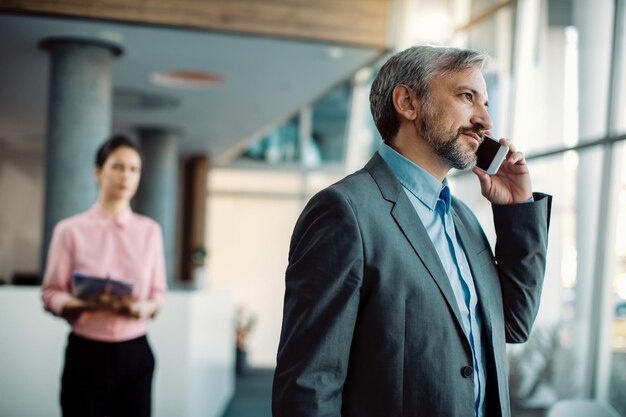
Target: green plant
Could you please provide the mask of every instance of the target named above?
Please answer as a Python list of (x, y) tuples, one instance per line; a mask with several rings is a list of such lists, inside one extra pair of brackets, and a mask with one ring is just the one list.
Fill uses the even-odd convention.
[(244, 307), (240, 307), (237, 309), (236, 320), (236, 345), (238, 349), (242, 350), (246, 349), (247, 340), (249, 335), (254, 328), (256, 324), (256, 316), (253, 314), (246, 311)]
[(204, 265), (206, 257), (207, 257), (207, 251), (204, 246), (199, 246), (194, 248), (191, 252), (191, 259), (192, 263), (196, 266), (200, 266)]

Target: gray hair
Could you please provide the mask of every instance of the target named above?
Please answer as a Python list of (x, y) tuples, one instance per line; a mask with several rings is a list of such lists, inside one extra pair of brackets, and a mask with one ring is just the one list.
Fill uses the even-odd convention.
[(488, 57), (484, 54), (473, 50), (448, 47), (415, 46), (394, 54), (381, 68), (372, 85), (370, 95), (370, 109), (377, 128), (383, 140), (392, 140), (398, 132), (400, 124), (392, 100), (392, 92), (397, 85), (404, 84), (414, 90), (418, 98), (424, 103), (428, 98), (430, 83), (434, 77), (464, 70), (468, 68), (476, 68), (482, 71)]

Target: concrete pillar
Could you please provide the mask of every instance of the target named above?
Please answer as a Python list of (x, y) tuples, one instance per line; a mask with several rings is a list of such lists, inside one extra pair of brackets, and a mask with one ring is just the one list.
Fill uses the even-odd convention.
[(174, 273), (176, 230), (177, 188), (178, 178), (178, 143), (179, 133), (174, 130), (158, 128), (139, 128), (137, 130), (143, 152), (142, 176), (138, 191), (133, 201), (133, 207), (139, 213), (150, 217), (159, 223), (163, 231), (164, 247), (168, 282), (173, 282)]
[(85, 210), (94, 202), (97, 194), (97, 187), (92, 174), (97, 146), (110, 135), (112, 91), (111, 69), (113, 58), (122, 52), (118, 46), (102, 40), (56, 37), (42, 40), (39, 46), (51, 54), (49, 89), (48, 120), (46, 159), (44, 226), (42, 246), (42, 265), (44, 265), (49, 243), (54, 226), (60, 220)]

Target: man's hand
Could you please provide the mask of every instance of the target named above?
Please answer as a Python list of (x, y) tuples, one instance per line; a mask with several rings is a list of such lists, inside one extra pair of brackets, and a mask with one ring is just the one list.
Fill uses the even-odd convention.
[(532, 187), (528, 167), (522, 153), (517, 151), (514, 145), (510, 142), (504, 139), (500, 139), (499, 143), (509, 146), (509, 151), (499, 170), (494, 176), (490, 176), (480, 169), (474, 166), (473, 171), (477, 176), (480, 183), (482, 195), (486, 198), (493, 204), (504, 205), (521, 203), (529, 200), (532, 196)]

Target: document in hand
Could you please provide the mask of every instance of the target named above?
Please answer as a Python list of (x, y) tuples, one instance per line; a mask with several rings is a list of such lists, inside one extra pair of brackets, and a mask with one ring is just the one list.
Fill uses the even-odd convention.
[(120, 281), (107, 278), (89, 276), (78, 273), (73, 273), (73, 285), (72, 292), (75, 297), (85, 299), (96, 297), (104, 293), (108, 293), (112, 296), (120, 297), (132, 294), (133, 285), (130, 283)]

